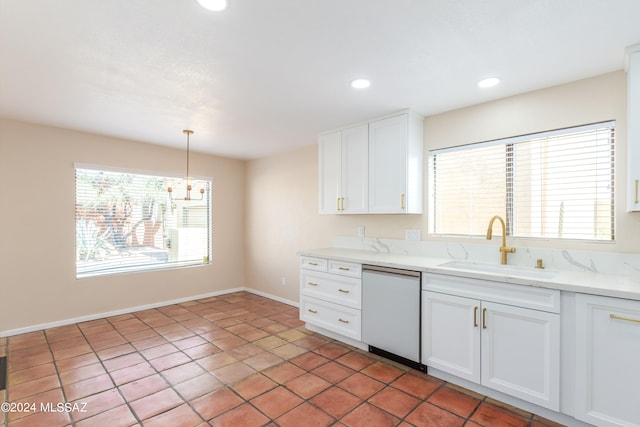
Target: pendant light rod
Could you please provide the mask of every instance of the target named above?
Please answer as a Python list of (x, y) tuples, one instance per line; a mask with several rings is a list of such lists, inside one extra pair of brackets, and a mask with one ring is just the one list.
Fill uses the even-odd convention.
[[(187, 148), (186, 171), (186, 195), (184, 198), (185, 201), (198, 200), (203, 200), (205, 189), (202, 187), (199, 189), (200, 197), (199, 199), (192, 199), (191, 196), (192, 184), (191, 186), (190, 167), (190, 135), (194, 133), (194, 131), (186, 129), (183, 130), (183, 134), (187, 135)], [(170, 198), (173, 200), (173, 189), (170, 185), (167, 189)]]
[(183, 134), (187, 134), (187, 152), (186, 173), (186, 178), (189, 185), (190, 185), (189, 163), (190, 155), (190, 135), (194, 133), (194, 131), (186, 129), (184, 131), (183, 129)]

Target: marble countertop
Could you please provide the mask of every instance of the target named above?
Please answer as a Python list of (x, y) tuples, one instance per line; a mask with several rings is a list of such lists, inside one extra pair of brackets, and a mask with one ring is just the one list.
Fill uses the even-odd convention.
[[(640, 280), (634, 277), (590, 272), (582, 272), (548, 269), (537, 271), (523, 267), (515, 267), (505, 266), (503, 272), (500, 265), (478, 265), (476, 269), (472, 263), (467, 267), (462, 263), (452, 264), (451, 258), (445, 258), (388, 253), (383, 253), (371, 251), (336, 247), (323, 248), (299, 251), (297, 255), (304, 256), (333, 259), (342, 261), (435, 273), (503, 282), (526, 286), (531, 286), (604, 296), (640, 300)], [(482, 271), (485, 266), (494, 271)]]

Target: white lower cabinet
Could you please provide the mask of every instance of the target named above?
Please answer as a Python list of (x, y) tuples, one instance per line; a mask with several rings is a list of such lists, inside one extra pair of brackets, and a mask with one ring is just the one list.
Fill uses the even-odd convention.
[(477, 320), (478, 300), (440, 293), (423, 291), (422, 300), (422, 364), (450, 373), (459, 377), (476, 383), (480, 382), (480, 332), (477, 326)]
[(640, 301), (576, 294), (576, 353), (575, 376), (575, 418), (599, 426), (640, 426)]
[[(425, 274), (427, 280), (423, 280), (422, 325), (422, 364), (552, 410), (559, 411), (560, 324), (559, 307), (552, 303), (549, 311), (516, 306), (506, 303), (526, 300), (525, 295), (519, 296), (513, 285), (467, 279)], [(540, 308), (549, 309), (550, 305), (541, 302), (559, 300), (559, 291), (540, 289)], [(527, 288), (527, 294), (533, 291)]]
[(353, 263), (318, 258), (302, 257), (300, 273), (300, 319), (306, 322), (358, 341), (361, 339), (361, 265)]
[(311, 271), (301, 270), (301, 295), (308, 296), (357, 309), (361, 309), (361, 279), (342, 275)]
[(481, 302), (481, 310), (483, 314), (481, 340), (481, 384), (521, 399), (555, 411), (559, 411), (560, 321), (558, 314), (486, 302)]
[(301, 300), (300, 315), (300, 319), (304, 321), (332, 331), (344, 336), (357, 340), (361, 340), (361, 311), (308, 296), (303, 296)]

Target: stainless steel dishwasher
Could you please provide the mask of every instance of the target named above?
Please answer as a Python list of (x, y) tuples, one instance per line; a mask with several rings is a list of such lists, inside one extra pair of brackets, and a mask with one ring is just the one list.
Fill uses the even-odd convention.
[(362, 272), (362, 341), (369, 345), (369, 351), (418, 369), (423, 369), (420, 360), (420, 329), (421, 293), (420, 272), (367, 265), (363, 265)]

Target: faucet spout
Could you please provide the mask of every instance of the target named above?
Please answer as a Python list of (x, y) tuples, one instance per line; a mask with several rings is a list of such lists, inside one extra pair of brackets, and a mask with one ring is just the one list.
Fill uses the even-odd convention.
[(499, 250), (501, 254), (501, 264), (507, 264), (507, 253), (513, 253), (517, 250), (515, 248), (506, 246), (506, 226), (505, 221), (498, 215), (494, 215), (491, 219), (489, 223), (486, 236), (487, 240), (492, 240), (492, 235), (493, 225), (496, 219), (501, 223), (502, 233), (502, 241)]

